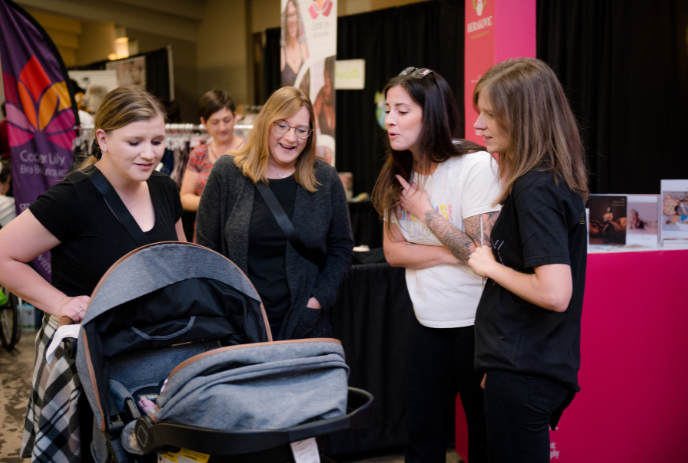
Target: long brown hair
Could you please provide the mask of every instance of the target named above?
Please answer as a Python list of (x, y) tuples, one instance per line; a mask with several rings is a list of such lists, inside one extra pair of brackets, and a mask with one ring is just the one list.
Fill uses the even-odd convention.
[(579, 194), (585, 202), (588, 196), (587, 175), (584, 152), (577, 124), (563, 89), (554, 72), (542, 61), (532, 58), (508, 59), (497, 64), (488, 70), (477, 83), (473, 96), (473, 104), (477, 112), (479, 96), (483, 93), (490, 104), (497, 124), (508, 136), (508, 148), (505, 153), (499, 153), (499, 174), (502, 181), (502, 192), (496, 203), (503, 204), (510, 194), (516, 180), (531, 170), (539, 169), (553, 172), (555, 183), (561, 178), (571, 190)]
[(398, 76), (390, 80), (383, 91), (385, 99), (390, 88), (399, 86), (406, 90), (409, 95), (422, 109), (422, 127), (418, 143), (423, 149), (416, 160), (410, 150), (398, 151), (392, 149), (389, 138), (385, 136), (387, 159), (372, 191), (372, 202), (379, 215), (388, 219), (392, 209), (399, 203), (401, 195), (401, 186), (395, 176), (399, 175), (410, 182), (414, 171), (428, 172), (433, 163), (441, 163), (450, 158), (485, 149), (481, 146), (468, 140), (459, 140), (460, 143), (455, 143), (453, 138), (459, 127), (460, 117), (452, 91), (445, 79), (433, 71), (419, 78), (413, 73)]
[[(237, 150), (230, 152), (234, 157), (234, 164), (242, 170), (243, 175), (250, 179), (255, 183), (268, 181), (266, 176), (270, 154), (268, 141), (270, 132), (273, 128), (273, 122), (289, 118), (303, 107), (307, 107), (309, 114), (309, 125), (312, 130), (315, 126), (315, 120), (313, 106), (307, 94), (296, 88), (287, 86), (281, 88), (272, 94), (255, 120), (254, 127), (251, 131), (247, 142)], [(314, 167), (316, 156), (316, 135), (314, 130), (309, 137), (303, 150), (296, 160), (295, 180), (308, 191), (315, 192), (318, 184), (315, 178)]]
[[(131, 123), (143, 120), (149, 120), (159, 116), (165, 118), (165, 111), (156, 98), (149, 93), (137, 87), (118, 87), (107, 94), (103, 99), (95, 114), (94, 125), (94, 132), (101, 129), (108, 133), (123, 127)], [(103, 156), (96, 138), (92, 146), (92, 154), (84, 160), (78, 170), (82, 170), (98, 161)]]

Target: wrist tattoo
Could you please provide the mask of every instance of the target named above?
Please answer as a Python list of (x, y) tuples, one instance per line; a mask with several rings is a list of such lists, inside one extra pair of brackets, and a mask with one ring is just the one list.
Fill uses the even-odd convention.
[(477, 247), (482, 245), (490, 247), (490, 238), (492, 229), (498, 217), (499, 212), (492, 212), (467, 218), (464, 222), (465, 232), (460, 230), (447, 221), (437, 212), (433, 210), (425, 212), (426, 225), (450, 252), (455, 257), (466, 264), (471, 253)]

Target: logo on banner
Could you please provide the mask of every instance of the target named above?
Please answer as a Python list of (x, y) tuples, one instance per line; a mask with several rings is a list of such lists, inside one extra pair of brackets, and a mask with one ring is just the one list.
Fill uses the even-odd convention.
[[(14, 147), (22, 145), (33, 139), (37, 132), (42, 132), (51, 143), (68, 150), (72, 149), (72, 139), (65, 133), (72, 130), (75, 121), (67, 86), (65, 81), (54, 83), (50, 78), (35, 56), (32, 56), (20, 72), (16, 86), (19, 102), (7, 101), (6, 109), (12, 132), (10, 139), (10, 145)], [(9, 74), (5, 74), (5, 79), (12, 78)]]
[(556, 443), (552, 442), (550, 444), (550, 460), (555, 459), (559, 459), (560, 453), (560, 451), (556, 449)]
[(479, 16), (481, 16), (484, 8), (487, 3), (487, 1), (479, 0), (477, 0), (477, 6), (476, 4), (476, 0), (472, 0), (472, 4), (478, 15)]
[(322, 13), (325, 17), (329, 16), (333, 7), (333, 3), (332, 0), (314, 0), (312, 4), (309, 8), (309, 12), (312, 18), (315, 19)]

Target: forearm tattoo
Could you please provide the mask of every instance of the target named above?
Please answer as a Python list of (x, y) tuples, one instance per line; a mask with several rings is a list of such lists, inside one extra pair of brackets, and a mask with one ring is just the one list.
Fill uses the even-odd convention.
[(482, 238), (481, 234), (480, 215), (467, 218), (464, 222), (466, 231), (461, 231), (443, 218), (438, 212), (432, 210), (426, 212), (425, 217), (427, 226), (447, 249), (458, 259), (467, 264), (470, 255), (475, 247), (483, 245), (490, 246), (490, 234), (499, 213), (493, 212), (482, 214), (483, 223), (482, 226)]

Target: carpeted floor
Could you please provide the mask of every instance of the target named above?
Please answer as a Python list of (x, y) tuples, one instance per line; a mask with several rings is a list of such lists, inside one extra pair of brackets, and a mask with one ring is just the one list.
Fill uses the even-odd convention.
[(0, 347), (0, 463), (23, 463), (27, 460), (19, 458), (19, 453), (30, 388), (35, 352), (34, 344), (35, 332), (24, 332), (19, 343), (13, 352), (8, 352)]
[[(24, 463), (28, 461), (20, 458), (19, 453), (31, 381), (35, 352), (34, 344), (35, 332), (24, 332), (20, 341), (13, 352), (8, 352), (0, 347), (0, 463)], [(391, 449), (387, 451), (381, 450), (364, 454), (346, 456), (342, 458), (334, 457), (333, 459), (341, 463), (400, 463), (404, 461), (403, 449)], [(447, 451), (447, 463), (462, 463), (457, 454), (452, 451)]]

